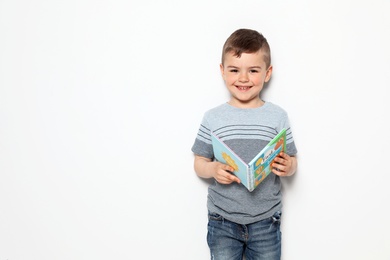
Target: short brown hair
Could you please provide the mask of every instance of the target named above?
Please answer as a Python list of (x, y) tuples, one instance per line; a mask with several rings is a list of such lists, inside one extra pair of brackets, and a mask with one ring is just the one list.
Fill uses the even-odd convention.
[(254, 53), (262, 50), (264, 54), (264, 60), (268, 69), (271, 63), (271, 57), (270, 48), (268, 43), (265, 37), (260, 33), (254, 30), (248, 29), (238, 29), (229, 36), (225, 43), (223, 47), (222, 58), (222, 64), (224, 63), (225, 55), (228, 53), (233, 52), (235, 56), (240, 57), (242, 53)]

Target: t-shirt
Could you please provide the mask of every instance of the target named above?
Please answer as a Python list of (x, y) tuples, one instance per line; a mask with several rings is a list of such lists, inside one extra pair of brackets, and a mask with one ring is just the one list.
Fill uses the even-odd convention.
[[(194, 154), (207, 158), (214, 159), (213, 149), (211, 139), (211, 131), (215, 132), (217, 136), (229, 146), (244, 162), (249, 163), (283, 128), (287, 128), (286, 144), (287, 152), (291, 157), (297, 153), (287, 114), (281, 107), (269, 102), (265, 102), (262, 107), (245, 109), (234, 107), (227, 103), (225, 103), (208, 111), (204, 115), (198, 133), (192, 148)], [(209, 186), (208, 191), (207, 207), (210, 212), (218, 214), (231, 221), (241, 224), (248, 224), (256, 222), (272, 216), (277, 211), (281, 210), (282, 206), (282, 198), (280, 177), (271, 172), (266, 178), (254, 191), (250, 192), (241, 184), (235, 182), (227, 185), (218, 183), (216, 180)]]

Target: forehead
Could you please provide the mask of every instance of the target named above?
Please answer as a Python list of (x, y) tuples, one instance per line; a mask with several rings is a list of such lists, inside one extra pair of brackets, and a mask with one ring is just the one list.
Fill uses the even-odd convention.
[(228, 66), (239, 66), (237, 65), (246, 66), (262, 66), (262, 68), (265, 64), (264, 53), (261, 49), (257, 52), (253, 53), (242, 53), (240, 57), (237, 56), (234, 52), (230, 52), (226, 53), (224, 60), (225, 65)]

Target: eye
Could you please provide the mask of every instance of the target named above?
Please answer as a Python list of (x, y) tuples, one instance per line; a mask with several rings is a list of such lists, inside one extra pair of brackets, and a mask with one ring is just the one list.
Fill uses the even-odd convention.
[(249, 71), (251, 72), (249, 73), (258, 73), (260, 71), (253, 69)]
[(237, 73), (239, 71), (236, 69), (232, 69), (228, 71), (232, 73)]

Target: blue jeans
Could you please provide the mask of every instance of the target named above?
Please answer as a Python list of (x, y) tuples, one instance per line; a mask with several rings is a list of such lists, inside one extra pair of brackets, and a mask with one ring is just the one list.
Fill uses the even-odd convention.
[(258, 260), (262, 259), (267, 260), (280, 260), (281, 256), (281, 233), (280, 228), (281, 212), (277, 211), (272, 217), (261, 221), (246, 225), (238, 224), (225, 219), (221, 216), (213, 213), (209, 213), (207, 241), (209, 246), (212, 260), (242, 260), (244, 255), (246, 260)]

